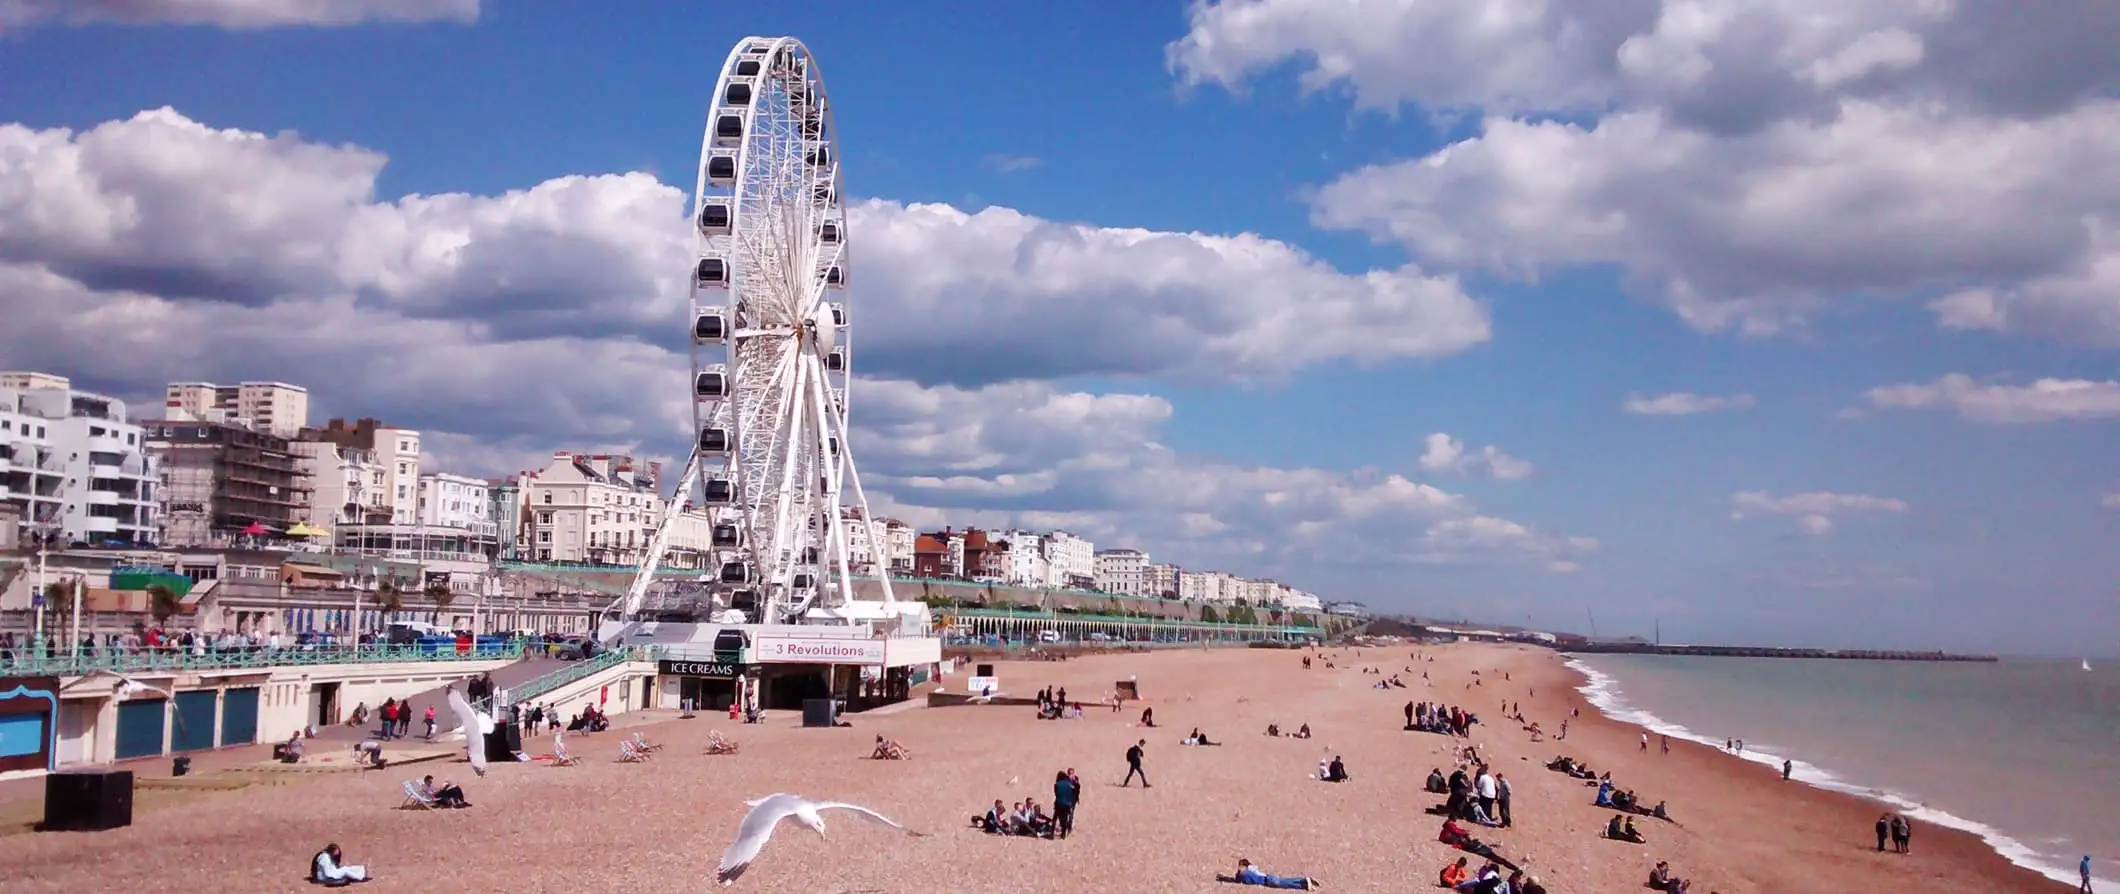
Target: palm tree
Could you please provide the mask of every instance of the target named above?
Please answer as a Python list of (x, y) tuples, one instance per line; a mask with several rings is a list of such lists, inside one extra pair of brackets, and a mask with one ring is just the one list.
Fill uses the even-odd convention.
[(145, 588), (149, 601), (149, 611), (157, 626), (165, 624), (169, 618), (181, 610), (181, 597), (168, 585), (160, 583), (152, 583)]
[(403, 590), (392, 580), (383, 580), (376, 584), (374, 594), (379, 609), (387, 615), (393, 615), (402, 610), (404, 601)]
[(439, 615), (447, 612), (455, 597), (454, 591), (444, 583), (437, 582), (428, 585), (424, 591), (424, 595), (432, 601), (436, 608), (435, 624), (440, 622)]
[(75, 582), (62, 580), (49, 583), (45, 586), (44, 593), (47, 615), (49, 620), (47, 629), (54, 631), (68, 628), (73, 609), (72, 588)]

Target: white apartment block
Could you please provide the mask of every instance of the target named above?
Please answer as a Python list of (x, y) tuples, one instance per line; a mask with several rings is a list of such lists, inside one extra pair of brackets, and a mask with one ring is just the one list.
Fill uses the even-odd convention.
[(1052, 586), (1051, 566), (1044, 552), (1043, 538), (1040, 534), (1019, 530), (988, 532), (990, 542), (1005, 545), (1008, 563), (1003, 582), (1016, 586), (1043, 588)]
[(287, 438), (296, 437), (308, 424), (309, 394), (305, 388), (287, 383), (255, 381), (228, 386), (199, 382), (170, 384), (166, 390), (165, 419), (230, 423)]
[[(363, 506), (361, 521), (371, 524), (416, 525), (420, 519), (421, 435), (417, 431), (386, 426), (373, 419), (361, 419), (351, 424), (342, 419), (333, 419), (323, 428), (304, 431), (304, 440), (327, 442), (337, 446), (340, 464), (355, 463), (381, 472), (380, 482), (370, 475), (364, 477), (359, 486), (359, 498), (346, 500)], [(369, 507), (388, 507), (387, 516)]]
[(490, 537), (496, 533), (487, 492), (488, 486), (484, 479), (445, 473), (422, 475), (418, 481), (418, 503), (416, 524), (432, 529), (436, 528), (480, 532)]
[(1160, 598), (1176, 598), (1179, 590), (1178, 578), (1179, 570), (1176, 565), (1169, 563), (1148, 563), (1145, 567), (1144, 574), (1148, 595)]
[(848, 506), (841, 509), (841, 521), (846, 533), (848, 545), (848, 565), (851, 573), (858, 575), (876, 575), (889, 567), (888, 552), (890, 546), (889, 519), (864, 519), (861, 508)]
[(1247, 604), (1255, 606), (1269, 605), (1278, 602), (1280, 587), (1277, 582), (1270, 580), (1256, 580), (1238, 579), (1237, 583), (1240, 589), (1241, 596)]
[(1151, 595), (1148, 589), (1146, 569), (1149, 562), (1148, 553), (1128, 548), (1120, 548), (1094, 552), (1094, 580), (1096, 589), (1109, 594), (1140, 597)]
[(15, 505), (22, 522), (31, 532), (52, 535), (62, 542), (106, 545), (151, 543), (158, 540), (157, 473), (142, 429), (128, 421), (127, 406), (115, 398), (71, 389), (68, 379), (44, 373), (0, 373), (0, 381), (23, 388), (0, 387), (0, 502)]
[(546, 562), (634, 565), (642, 561), (665, 506), (657, 488), (658, 465), (621, 455), (582, 455), (562, 451), (555, 454), (548, 467), (523, 479), (531, 540), (525, 549), (531, 561)]
[(1064, 531), (1054, 531), (1041, 537), (1042, 552), (1050, 566), (1049, 586), (1076, 589), (1089, 589), (1095, 586), (1095, 552), (1093, 543)]
[(1210, 575), (1206, 572), (1186, 571), (1180, 570), (1177, 574), (1179, 599), (1194, 603), (1213, 601), (1214, 593)]
[(1314, 594), (1298, 589), (1290, 588), (1284, 591), (1281, 604), (1288, 610), (1298, 612), (1314, 612), (1322, 610), (1323, 606), (1322, 600)]
[(912, 570), (917, 540), (917, 531), (911, 526), (897, 519), (883, 518), (883, 542), (887, 545), (879, 560), (894, 573), (903, 574)]

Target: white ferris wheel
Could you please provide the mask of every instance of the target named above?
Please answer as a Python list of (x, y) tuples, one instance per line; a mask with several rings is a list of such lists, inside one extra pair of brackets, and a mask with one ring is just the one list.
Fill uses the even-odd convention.
[[(852, 349), (844, 293), (849, 281), (848, 232), (837, 143), (829, 101), (816, 60), (802, 42), (789, 37), (748, 37), (733, 48), (718, 79), (704, 137), (693, 216), (698, 257), (691, 273), (692, 391), (699, 495), (710, 516), (715, 579), (727, 605), (759, 623), (792, 622), (814, 609), (841, 609), (856, 601), (849, 528), (862, 524), (861, 541), (875, 530), (846, 441)], [(881, 579), (883, 604), (894, 603), (886, 574)]]

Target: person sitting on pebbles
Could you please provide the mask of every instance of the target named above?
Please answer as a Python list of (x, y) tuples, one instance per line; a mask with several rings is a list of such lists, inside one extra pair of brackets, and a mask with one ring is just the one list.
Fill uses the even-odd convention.
[(1605, 838), (1640, 844), (1645, 843), (1645, 838), (1635, 827), (1631, 818), (1620, 814), (1615, 814), (1605, 829)]
[(331, 887), (338, 887), (374, 880), (363, 865), (345, 863), (342, 849), (335, 843), (330, 843), (313, 857), (310, 878), (311, 883)]

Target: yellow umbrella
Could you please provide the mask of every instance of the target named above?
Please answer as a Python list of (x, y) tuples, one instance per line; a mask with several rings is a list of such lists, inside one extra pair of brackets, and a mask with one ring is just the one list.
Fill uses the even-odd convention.
[(311, 537), (324, 535), (324, 531), (310, 526), (305, 523), (298, 523), (285, 531), (287, 536), (294, 537)]

